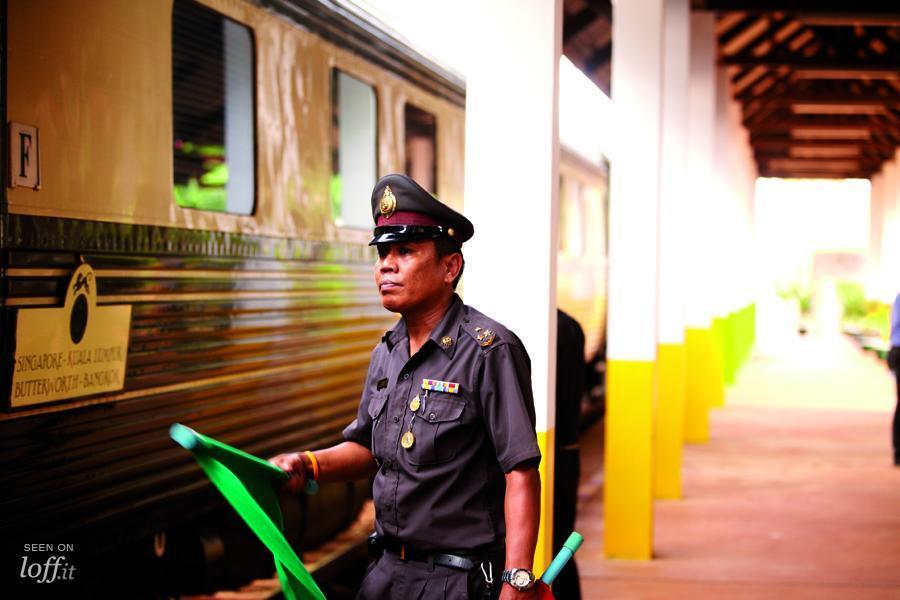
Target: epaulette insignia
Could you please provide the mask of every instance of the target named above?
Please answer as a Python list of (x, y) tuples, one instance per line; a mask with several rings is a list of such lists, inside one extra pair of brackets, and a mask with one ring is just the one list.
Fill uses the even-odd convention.
[(493, 342), (495, 338), (495, 334), (492, 330), (476, 327), (475, 330), (477, 334), (476, 338), (479, 344), (483, 347), (490, 346)]

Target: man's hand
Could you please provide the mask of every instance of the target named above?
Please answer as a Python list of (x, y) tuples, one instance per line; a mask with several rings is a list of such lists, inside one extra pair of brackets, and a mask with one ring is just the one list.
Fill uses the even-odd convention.
[(307, 479), (308, 459), (304, 453), (296, 452), (298, 453), (291, 453), (281, 454), (269, 459), (269, 462), (287, 472), (290, 476), (289, 480), (285, 483), (285, 487), (292, 493), (297, 494), (304, 491)]
[[(314, 450), (314, 454), (318, 465), (318, 476), (317, 480), (319, 484), (363, 479), (372, 475), (377, 467), (370, 450), (354, 442), (344, 442), (330, 448)], [(291, 477), (285, 485), (293, 494), (304, 491), (307, 479), (311, 477), (314, 471), (309, 456), (304, 452), (285, 453), (274, 457), (269, 462), (289, 473)]]

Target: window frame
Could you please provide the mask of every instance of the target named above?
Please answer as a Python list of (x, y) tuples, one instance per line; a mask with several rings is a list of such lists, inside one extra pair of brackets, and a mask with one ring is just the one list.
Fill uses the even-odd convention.
[(439, 116), (437, 112), (423, 108), (417, 103), (413, 102), (407, 98), (403, 100), (403, 131), (402, 136), (403, 158), (403, 165), (404, 173), (412, 177), (407, 171), (408, 156), (407, 149), (407, 109), (411, 107), (423, 113), (430, 115), (434, 118), (434, 133), (433, 137), (434, 145), (433, 170), (433, 190), (426, 190), (434, 196), (439, 197), (440, 182), (439, 175), (439, 150), (440, 146), (439, 141)]
[[(335, 64), (330, 67), (329, 85), (329, 109), (332, 128), (330, 137), (329, 150), (330, 173), (331, 177), (340, 176), (340, 125), (339, 114), (335, 109), (336, 99), (339, 103), (338, 87), (337, 83), (340, 73), (369, 87), (373, 91), (375, 108), (374, 123), (374, 141), (375, 179), (373, 186), (378, 181), (381, 168), (381, 129), (382, 111), (381, 95), (377, 83), (342, 64)], [(329, 184), (328, 198), (331, 218), (331, 223), (340, 231), (370, 233), (373, 225), (361, 226), (343, 223), (343, 214), (335, 214), (333, 192)], [(342, 207), (344, 199), (342, 192)]]
[[(256, 219), (259, 207), (259, 139), (258, 116), (259, 107), (258, 50), (257, 32), (252, 25), (197, 0), (172, 0), (171, 31), (171, 51), (172, 79), (171, 83), (172, 109), (172, 129), (170, 137), (170, 149), (169, 153), (172, 158), (171, 178), (169, 188), (172, 192), (171, 201), (178, 210), (195, 211), (206, 214), (221, 215), (239, 219)], [(174, 194), (175, 182), (175, 112), (174, 108), (175, 98), (174, 65), (174, 31), (175, 7), (179, 3), (190, 3), (246, 29), (250, 36), (251, 54), (251, 88), (252, 158), (253, 181), (251, 209), (248, 213), (186, 206), (179, 204)]]

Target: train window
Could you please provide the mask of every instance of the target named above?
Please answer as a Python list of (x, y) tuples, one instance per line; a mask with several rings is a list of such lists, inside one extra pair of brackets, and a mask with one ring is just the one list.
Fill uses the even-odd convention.
[(254, 43), (250, 29), (192, 0), (174, 0), (172, 21), (173, 151), (174, 196), (180, 207), (241, 214), (253, 214), (255, 198), (255, 158)]
[(437, 192), (437, 159), (436, 154), (437, 144), (435, 115), (406, 103), (404, 116), (405, 124), (405, 151), (406, 155), (405, 166), (406, 174), (415, 180), (425, 189), (433, 194)]
[(332, 213), (335, 223), (340, 226), (371, 228), (371, 213), (370, 196), (377, 179), (377, 109), (376, 94), (373, 87), (339, 70), (334, 70), (332, 80), (332, 170), (331, 193)]

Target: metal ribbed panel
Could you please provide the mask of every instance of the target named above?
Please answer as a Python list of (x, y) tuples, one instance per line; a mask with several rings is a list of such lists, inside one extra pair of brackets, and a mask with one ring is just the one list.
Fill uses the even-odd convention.
[[(27, 416), (0, 419), (0, 450), (5, 458), (0, 478), (0, 535), (42, 540), (42, 536), (96, 536), (94, 548), (111, 547), (124, 527), (131, 541), (190, 519), (219, 502), (188, 455), (168, 440), (167, 427), (177, 421), (255, 454), (264, 455), (339, 442), (341, 429), (354, 418), (371, 351), (393, 320), (382, 308), (375, 291), (370, 261), (277, 260), (273, 258), (191, 257), (89, 253), (82, 256), (96, 271), (100, 303), (130, 303), (133, 307), (125, 390), (98, 398), (79, 399), (31, 409)], [(68, 275), (79, 260), (74, 253), (17, 251), (8, 252), (6, 299), (10, 307), (59, 303)], [(9, 324), (13, 308), (6, 308), (5, 322)]]

